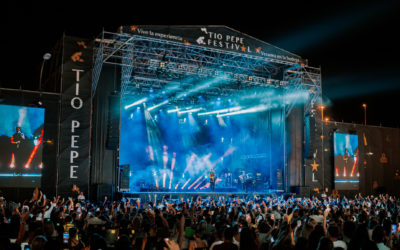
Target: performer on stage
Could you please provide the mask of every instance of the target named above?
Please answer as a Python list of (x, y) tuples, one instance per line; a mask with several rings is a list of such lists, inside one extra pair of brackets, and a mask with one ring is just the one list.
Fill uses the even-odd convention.
[(343, 176), (345, 176), (346, 178), (347, 173), (348, 161), (350, 157), (350, 156), (348, 152), (346, 147), (345, 149), (345, 153), (343, 155), (344, 164), (343, 169)]
[(232, 174), (229, 172), (228, 172), (226, 181), (227, 183), (227, 187), (231, 187), (232, 185)]
[(16, 133), (13, 134), (11, 138), (11, 143), (13, 144), (10, 165), (11, 168), (14, 168), (22, 162), (21, 160), (22, 156), (21, 145), (25, 139), (25, 135), (21, 132), (21, 127), (17, 126), (16, 129)]
[(25, 136), (24, 135), (21, 131), (21, 127), (16, 127), (16, 134), (15, 132), (11, 138), (11, 143), (14, 144), (15, 144), (15, 148), (18, 149), (19, 149), (20, 145), (23, 140), (25, 140)]
[(211, 168), (211, 172), (209, 174), (210, 184), (211, 192), (214, 192), (215, 188), (215, 181), (216, 175), (213, 168), (212, 170)]
[(247, 173), (245, 179), (245, 192), (247, 193), (250, 186), (251, 184), (252, 186), (252, 181), (253, 179), (251, 175), (249, 174), (251, 173)]
[(228, 183), (229, 183), (228, 180), (228, 174), (229, 173), (225, 172), (224, 177), (224, 187), (228, 187), (229, 186)]
[(239, 179), (242, 185), (242, 189), (245, 193), (247, 191), (246, 188), (247, 190), (246, 185), (246, 175), (244, 170), (241, 175), (240, 174)]

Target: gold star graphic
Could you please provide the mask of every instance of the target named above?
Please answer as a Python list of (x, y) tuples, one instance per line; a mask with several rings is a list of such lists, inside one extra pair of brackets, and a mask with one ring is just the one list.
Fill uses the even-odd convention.
[(320, 165), (316, 163), (315, 160), (314, 160), (313, 164), (310, 164), (311, 168), (312, 166), (312, 171), (318, 171), (318, 166)]

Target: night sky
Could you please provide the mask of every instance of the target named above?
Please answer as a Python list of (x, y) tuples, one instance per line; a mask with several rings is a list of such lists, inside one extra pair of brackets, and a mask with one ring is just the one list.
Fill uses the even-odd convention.
[(364, 123), (363, 102), (367, 103), (367, 124), (394, 127), (400, 127), (399, 111), (400, 85), (400, 59), (399, 44), (400, 5), (393, 1), (377, 1), (366, 4), (360, 2), (327, 4), (306, 4), (296, 3), (272, 4), (268, 2), (264, 5), (248, 1), (242, 2), (219, 3), (202, 1), (196, 2), (184, 2), (180, 5), (168, 3), (161, 4), (157, 2), (128, 5), (114, 1), (98, 2), (93, 5), (83, 5), (79, 2), (68, 1), (57, 6), (34, 3), (23, 5), (17, 2), (8, 4), (6, 21), (3, 23), (1, 39), (2, 51), (2, 61), (0, 81), (1, 87), (37, 90), (43, 54), (51, 50), (63, 33), (90, 38), (97, 36), (102, 30), (113, 31), (121, 25), (157, 25), (225, 25), (299, 55), (308, 60), (310, 66), (322, 67), (322, 85), (324, 102), (328, 105), (326, 116), (337, 121)]

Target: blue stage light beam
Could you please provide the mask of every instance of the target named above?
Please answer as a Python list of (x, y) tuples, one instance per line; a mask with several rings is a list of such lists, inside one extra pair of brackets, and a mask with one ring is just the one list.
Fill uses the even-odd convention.
[(126, 110), (134, 106), (139, 105), (147, 101), (148, 99), (149, 98), (144, 98), (142, 99), (137, 101), (131, 104), (124, 106), (125, 111)]
[(206, 112), (202, 113), (198, 113), (198, 116), (210, 115), (217, 114), (232, 112), (238, 111), (243, 108), (239, 106), (239, 107), (228, 108), (226, 109), (221, 109), (213, 111)]
[(217, 118), (228, 116), (238, 115), (241, 114), (253, 113), (265, 111), (272, 108), (272, 106), (270, 105), (261, 104), (253, 107), (241, 110), (228, 113), (222, 114), (217, 115)]
[(179, 115), (187, 113), (195, 113), (200, 111), (204, 108), (193, 108), (195, 109), (191, 109), (183, 111), (178, 111), (178, 113)]
[(176, 99), (179, 99), (185, 96), (189, 96), (189, 95), (197, 93), (203, 90), (208, 88), (217, 86), (218, 84), (226, 81), (230, 79), (229, 78), (227, 75), (222, 75), (222, 76), (209, 79), (201, 81), (200, 84), (197, 85), (183, 92), (176, 96)]
[(160, 107), (169, 103), (169, 100), (166, 100), (162, 102), (146, 109), (146, 111), (151, 111), (155, 109)]
[(181, 111), (180, 110), (180, 109), (176, 107), (176, 109), (172, 109), (167, 111), (167, 113), (173, 113)]
[[(285, 104), (289, 104), (291, 103), (298, 104), (303, 103), (308, 100), (309, 94), (307, 90), (299, 90), (301, 91), (297, 91), (290, 93), (289, 93), (282, 95), (277, 95), (267, 99), (262, 100), (262, 102), (258, 105), (237, 111), (227, 113), (223, 114), (218, 114), (217, 117), (222, 117), (243, 114), (260, 112), (284, 106)], [(275, 102), (273, 101), (277, 101), (280, 102), (280, 105), (270, 105), (269, 103)]]
[(355, 29), (360, 25), (374, 19), (381, 18), (379, 17), (390, 10), (390, 4), (366, 4), (357, 9), (349, 9), (335, 16), (331, 16), (323, 20), (314, 21), (312, 25), (302, 28), (297, 27), (295, 32), (288, 32), (289, 36), (274, 40), (276, 41), (271, 43), (278, 46), (294, 53), (304, 52), (304, 51), (322, 44), (328, 40), (334, 38), (342, 33), (348, 32)]
[[(212, 87), (223, 81), (229, 80), (227, 79), (229, 78), (225, 75), (218, 77), (215, 78), (202, 81), (200, 84), (193, 87), (177, 95), (173, 98), (170, 99), (172, 100), (166, 100), (147, 109), (147, 111), (150, 111), (167, 104), (171, 101), (185, 97), (190, 96), (188, 95), (193, 94), (205, 89)], [(185, 113), (187, 113), (186, 110)]]

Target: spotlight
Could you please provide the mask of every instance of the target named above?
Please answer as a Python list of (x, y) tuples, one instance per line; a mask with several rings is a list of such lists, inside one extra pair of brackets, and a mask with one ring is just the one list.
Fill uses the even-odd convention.
[(43, 55), (43, 59), (45, 60), (49, 60), (50, 59), (52, 55), (50, 53), (46, 53)]
[(38, 98), (39, 99), (35, 99), (30, 105), (31, 106), (37, 107), (38, 106), (42, 106), (43, 105), (42, 101)]

